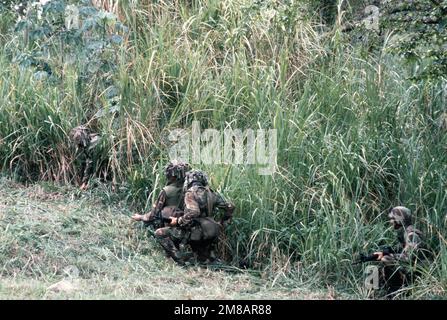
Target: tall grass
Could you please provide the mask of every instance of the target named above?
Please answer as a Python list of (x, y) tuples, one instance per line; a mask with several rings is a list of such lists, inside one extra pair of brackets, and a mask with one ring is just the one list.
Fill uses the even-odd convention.
[[(406, 80), (405, 69), (392, 57), (383, 52), (365, 55), (359, 48), (351, 47), (336, 30), (323, 34), (318, 32), (318, 26), (306, 17), (305, 7), (281, 5), (268, 11), (247, 1), (197, 1), (188, 2), (119, 2), (116, 10), (131, 31), (119, 54), (119, 67), (115, 76), (121, 90), (122, 109), (118, 115), (107, 115), (97, 121), (96, 126), (103, 138), (96, 167), (96, 177), (110, 183), (119, 197), (126, 197), (134, 208), (147, 208), (163, 182), (161, 166), (167, 161), (166, 134), (170, 128), (190, 128), (192, 120), (199, 120), (203, 128), (273, 128), (278, 130), (278, 172), (272, 176), (259, 176), (255, 168), (247, 166), (199, 166), (209, 172), (213, 185), (236, 203), (235, 221), (227, 230), (233, 235), (226, 243), (228, 255), (234, 262), (244, 258), (253, 267), (274, 271), (272, 275), (311, 280), (320, 285), (336, 285), (355, 292), (361, 292), (362, 270), (352, 267), (350, 261), (356, 252), (376, 249), (381, 245), (393, 241), (394, 235), (386, 230), (386, 210), (395, 205), (406, 205), (414, 211), (418, 226), (425, 232), (429, 245), (439, 254), (421, 281), (412, 290), (413, 297), (445, 295), (447, 184), (446, 132), (441, 123), (445, 108), (445, 83), (412, 83)], [(72, 127), (92, 119), (86, 107), (79, 102), (77, 67), (67, 67), (62, 100), (59, 88), (32, 79), (31, 73), (22, 71), (0, 51), (0, 166), (3, 171), (30, 180), (40, 179), (73, 182), (76, 175), (75, 151), (70, 149), (67, 134)]]

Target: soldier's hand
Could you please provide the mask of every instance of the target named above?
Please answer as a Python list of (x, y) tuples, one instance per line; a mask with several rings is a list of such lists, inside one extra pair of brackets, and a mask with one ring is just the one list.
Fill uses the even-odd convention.
[(171, 217), (171, 218), (170, 226), (174, 226), (177, 225), (177, 219), (179, 219), (175, 217)]
[(142, 215), (138, 214), (134, 214), (131, 218), (136, 221), (141, 221), (143, 217)]
[(384, 256), (383, 252), (376, 252), (373, 254), (377, 256), (377, 261), (381, 261), (382, 260)]

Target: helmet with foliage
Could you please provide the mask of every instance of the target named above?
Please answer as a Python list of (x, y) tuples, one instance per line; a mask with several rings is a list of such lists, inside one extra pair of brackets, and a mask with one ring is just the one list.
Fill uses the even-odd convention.
[(173, 160), (168, 163), (168, 164), (165, 169), (165, 174), (167, 178), (174, 177), (175, 177), (179, 180), (183, 181), (187, 172), (191, 169), (189, 164), (185, 162), (181, 161)]
[(199, 183), (204, 186), (208, 186), (208, 177), (205, 172), (198, 170), (192, 170), (187, 173), (185, 178), (184, 189), (187, 189), (193, 182)]
[(94, 133), (91, 132), (90, 129), (85, 126), (81, 125), (72, 129), (70, 133), (70, 138), (76, 147), (83, 149), (87, 148), (91, 149), (93, 147), (98, 143), (99, 139), (99, 138), (98, 134)]
[(398, 206), (391, 209), (388, 215), (388, 218), (394, 221), (394, 223), (398, 226), (402, 226), (406, 227), (412, 224), (411, 211), (411, 210), (405, 207), (402, 206)]

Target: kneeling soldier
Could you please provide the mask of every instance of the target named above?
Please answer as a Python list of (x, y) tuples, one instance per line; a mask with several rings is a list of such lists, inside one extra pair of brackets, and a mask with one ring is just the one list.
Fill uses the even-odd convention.
[(177, 246), (184, 244), (190, 244), (192, 248), (198, 255), (199, 261), (215, 260), (214, 249), (219, 236), (221, 226), (210, 216), (214, 214), (215, 209), (219, 208), (225, 210), (222, 222), (231, 219), (235, 208), (234, 205), (224, 200), (221, 195), (211, 190), (208, 184), (208, 177), (204, 172), (197, 170), (192, 170), (187, 173), (185, 178), (184, 187), (185, 194), (184, 199), (184, 214), (177, 218), (173, 217), (169, 227), (161, 228), (156, 231), (156, 235), (159, 239), (160, 243), (172, 258), (179, 263), (183, 263), (185, 259), (182, 255)]

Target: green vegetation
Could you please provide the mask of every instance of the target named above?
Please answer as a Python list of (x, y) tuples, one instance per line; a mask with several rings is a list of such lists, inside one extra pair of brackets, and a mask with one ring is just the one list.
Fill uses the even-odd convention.
[[(255, 166), (199, 165), (210, 174), (213, 185), (237, 205), (234, 222), (227, 231), (233, 235), (225, 244), (226, 258), (231, 265), (245, 258), (253, 269), (285, 279), (292, 286), (310, 282), (316, 288), (334, 287), (338, 291), (365, 297), (361, 266), (353, 267), (350, 262), (356, 252), (375, 249), (394, 240), (394, 235), (386, 230), (386, 212), (391, 206), (403, 204), (412, 210), (436, 257), (419, 281), (408, 289), (410, 298), (445, 297), (447, 257), (447, 151), (446, 75), (427, 80), (411, 81), (398, 57), (389, 54), (387, 41), (377, 53), (365, 53), (360, 46), (353, 46), (336, 26), (323, 33), (303, 1), (231, 1), (198, 0), (181, 2), (121, 1), (116, 13), (120, 21), (91, 9), (85, 9), (85, 19), (90, 19), (92, 28), (78, 35), (55, 28), (48, 32), (44, 21), (34, 17), (15, 31), (11, 13), (1, 13), (0, 23), (0, 170), (20, 181), (53, 181), (67, 185), (75, 183), (78, 165), (68, 139), (69, 129), (87, 122), (102, 135), (96, 167), (97, 191), (105, 202), (106, 212), (117, 203), (126, 203), (122, 213), (148, 209), (163, 182), (161, 167), (168, 159), (166, 138), (169, 129), (190, 128), (192, 120), (199, 120), (203, 128), (278, 129), (278, 172), (272, 176), (259, 176)], [(129, 225), (128, 218), (113, 211), (104, 222), (97, 220), (101, 239), (86, 226), (99, 212), (88, 207), (66, 217), (79, 221), (66, 229), (60, 216), (54, 222), (61, 232), (75, 232), (69, 239), (82, 242), (95, 238), (98, 254), (104, 254), (104, 262), (118, 255), (122, 266), (136, 270), (160, 268), (157, 264), (139, 264), (144, 254), (153, 255), (151, 240), (140, 239), (134, 245), (135, 230), (124, 231)], [(3, 276), (17, 273), (8, 251), (20, 235), (9, 232), (0, 252)], [(37, 269), (27, 265), (23, 275), (47, 279), (61, 251), (56, 247), (48, 254), (56, 260), (39, 264)], [(43, 244), (52, 227), (39, 233), (39, 222), (34, 233), (26, 232), (36, 247)], [(56, 6), (42, 15), (51, 20), (63, 11)], [(81, 209), (82, 195), (70, 205)], [(11, 221), (1, 228), (19, 228)]]
[(384, 8), (384, 24), (392, 28), (399, 37), (393, 49), (410, 61), (412, 66), (419, 66), (411, 71), (413, 78), (429, 80), (444, 77), (447, 73), (447, 1), (443, 0), (419, 0), (413, 3), (406, 1), (395, 3), (391, 1), (386, 2)]

